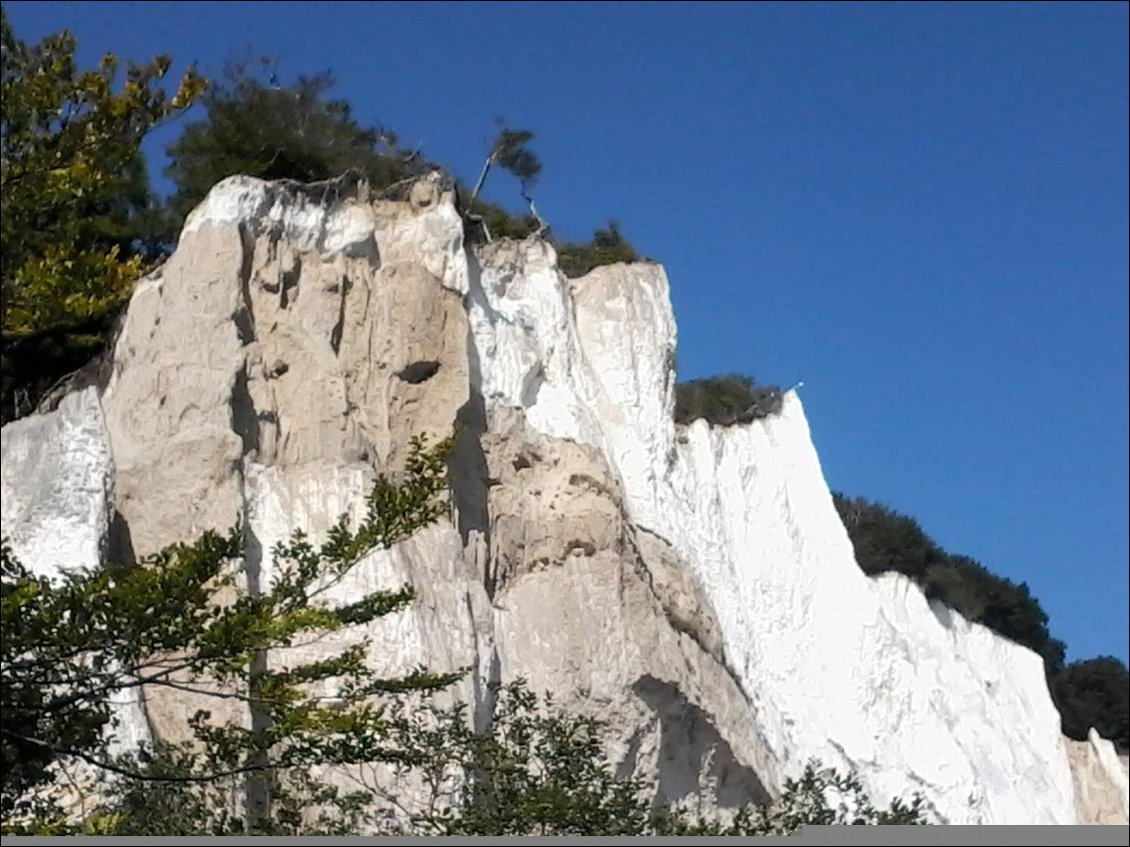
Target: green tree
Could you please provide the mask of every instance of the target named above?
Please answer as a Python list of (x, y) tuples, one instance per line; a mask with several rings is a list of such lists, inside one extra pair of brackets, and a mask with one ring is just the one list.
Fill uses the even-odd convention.
[[(542, 172), (542, 163), (529, 145), (535, 137), (533, 131), (508, 128), (502, 119), (498, 119), (499, 132), (491, 144), (473, 189), (469, 192), (460, 191), (467, 198), (461, 202), (463, 217), (476, 225), (468, 230), (468, 240), (473, 243), (488, 242), (495, 238), (523, 239), (532, 235), (545, 236), (557, 249), (559, 269), (570, 278), (580, 277), (596, 267), (621, 262), (636, 262), (642, 258), (622, 233), (618, 222), (610, 220), (606, 228), (596, 230), (590, 242), (563, 242), (549, 231), (550, 227), (538, 212), (531, 190)], [(518, 180), (520, 195), (527, 206), (527, 215), (515, 216), (502, 206), (484, 200), (480, 195), (489, 175), (496, 167), (506, 171)]]
[(606, 724), (555, 709), (551, 697), (538, 698), (521, 680), (506, 686), (493, 686), (490, 726), (475, 731), (463, 703), (447, 709), (399, 709), (392, 721), (396, 746), (412, 752), (401, 769), (422, 772), (431, 794), (410, 818), (409, 831), (415, 834), (446, 835), (632, 835), (647, 832), (652, 815), (640, 780), (619, 778), (601, 750)]
[(851, 539), (859, 566), (868, 576), (890, 571), (898, 571), (920, 582), (928, 571), (945, 560), (945, 553), (929, 538), (915, 519), (863, 498), (850, 498), (834, 492), (834, 502)]
[(518, 130), (505, 127), (500, 119), (500, 131), (492, 143), (470, 197), (473, 202), (480, 193), (493, 167), (497, 166), (509, 172), (522, 182), (523, 188), (531, 186), (540, 174), (542, 166), (537, 156), (528, 146), (534, 137), (534, 133), (528, 130)]
[[(491, 144), (475, 185), (468, 198), (464, 212), (465, 216), (480, 225), (485, 241), (491, 241), (492, 235), (506, 237), (524, 237), (535, 232), (539, 234), (547, 228), (537, 212), (536, 207), (529, 191), (541, 173), (542, 167), (540, 160), (529, 146), (535, 135), (530, 130), (508, 128), (499, 118), (499, 132)], [(496, 204), (484, 203), (479, 197), (489, 175), (495, 167), (505, 170), (519, 180), (521, 195), (528, 205), (530, 215), (525, 219), (515, 219)]]
[(121, 63), (114, 55), (105, 56), (96, 70), (80, 71), (75, 62), (76, 40), (67, 32), (51, 35), (34, 45), (17, 38), (3, 12), (0, 54), (0, 178), (3, 260), (0, 276), (0, 341), (4, 363), (0, 415), (5, 422), (33, 409), (51, 383), (87, 361), (104, 344), (111, 323), (148, 260), (143, 242), (152, 203), (139, 144), (152, 127), (182, 112), (200, 91), (203, 81), (190, 71), (171, 95), (160, 86), (171, 64), (165, 55), (145, 65), (127, 64), (124, 83), (115, 91)]
[[(422, 669), (404, 678), (382, 679), (366, 666), (368, 644), (364, 640), (319, 660), (284, 669), (266, 669), (261, 656), (344, 628), (359, 626), (403, 608), (413, 598), (410, 588), (376, 592), (336, 608), (323, 600), (326, 590), (345, 576), (369, 550), (389, 547), (434, 521), (448, 507), (439, 496), (447, 487), (446, 459), (453, 444), (449, 439), (431, 448), (413, 439), (402, 480), (379, 476), (368, 496), (365, 519), (354, 529), (344, 515), (330, 530), (324, 543), (314, 546), (300, 530), (273, 550), (275, 580), (261, 594), (243, 592), (242, 533), (239, 526), (225, 534), (207, 532), (194, 544), (176, 544), (132, 566), (93, 567), (64, 572), (54, 579), (32, 574), (3, 544), (0, 708), (3, 767), (0, 800), (4, 826), (9, 829), (30, 818), (42, 821), (59, 817), (54, 802), (61, 778), (55, 765), (73, 760), (135, 780), (156, 778), (153, 773), (114, 763), (107, 748), (114, 713), (109, 698), (139, 686), (162, 687), (242, 702), (255, 718), (250, 724), (213, 722), (205, 711), (189, 719), (198, 744), (177, 761), (176, 781), (206, 783), (247, 774), (276, 774), (317, 764), (369, 761), (379, 756), (386, 730), (375, 696), (405, 691), (429, 691), (449, 685), (458, 675), (432, 674)], [(329, 701), (317, 693), (319, 685), (332, 683), (337, 694)], [(253, 787), (263, 796), (270, 788), (265, 782)], [(251, 809), (251, 826), (264, 815)]]
[[(101, 785), (102, 801), (76, 828), (84, 832), (121, 836), (173, 836), (202, 835), (225, 836), (262, 835), (280, 836), (307, 835), (353, 836), (380, 824), (371, 807), (372, 795), (364, 790), (347, 791), (328, 783), (306, 768), (271, 768), (257, 774), (270, 798), (269, 813), (248, 819), (245, 797), (247, 785), (243, 775), (228, 773), (210, 749), (188, 750), (183, 747), (160, 745), (114, 761), (116, 768), (144, 778), (112, 774)], [(215, 773), (214, 777), (204, 780), (194, 778), (201, 771)]]
[(489, 725), (475, 732), (462, 704), (449, 708), (399, 711), (393, 721), (397, 746), (411, 752), (401, 767), (424, 771), (430, 792), (423, 809), (410, 816), (406, 832), (431, 835), (748, 835), (793, 834), (803, 825), (877, 824), (904, 825), (925, 823), (923, 797), (915, 794), (909, 802), (897, 799), (881, 810), (869, 800), (857, 774), (822, 769), (817, 761), (809, 762), (801, 778), (787, 781), (779, 799), (766, 805), (748, 804), (730, 818), (694, 816), (679, 806), (658, 804), (647, 779), (621, 775), (604, 751), (610, 727), (601, 719), (576, 715), (557, 707), (549, 693), (537, 697), (522, 679), (503, 686), (494, 685)]
[[(815, 761), (808, 764), (801, 778), (787, 782), (781, 798), (766, 806), (749, 805), (728, 818), (693, 816), (681, 808), (657, 805), (647, 780), (621, 775), (603, 751), (609, 726), (599, 719), (577, 716), (557, 707), (549, 695), (537, 696), (520, 679), (505, 686), (491, 685), (492, 707), (485, 726), (475, 727), (466, 703), (443, 708), (399, 698), (388, 705), (385, 745), (401, 752), (394, 778), (373, 771), (356, 778), (357, 790), (346, 793), (305, 778), (280, 785), (279, 816), (264, 830), (276, 834), (356, 834), (362, 825), (386, 835), (450, 836), (455, 835), (745, 835), (792, 834), (805, 825), (913, 825), (925, 823), (922, 797), (895, 801), (881, 810), (869, 800), (856, 774), (822, 770)], [(238, 830), (226, 809), (230, 801), (209, 787), (181, 782), (172, 793), (157, 783), (122, 782), (128, 788), (96, 816), (111, 835), (227, 834)], [(406, 795), (404, 775), (417, 774), (422, 791)], [(312, 820), (297, 813), (314, 805), (324, 809)], [(392, 814), (372, 813), (379, 806)]]
[[(349, 102), (329, 96), (335, 80), (329, 71), (280, 85), (275, 62), (267, 57), (228, 63), (221, 80), (210, 85), (201, 98), (205, 117), (189, 124), (167, 150), (170, 162), (166, 172), (176, 186), (158, 240), (171, 245), (185, 217), (220, 180), (235, 174), (308, 182), (327, 180), (348, 172), (358, 173), (378, 192), (439, 166), (413, 151), (400, 148), (394, 131), (359, 124)], [(539, 214), (531, 192), (542, 172), (542, 163), (530, 145), (536, 136), (530, 130), (510, 128), (500, 118), (498, 133), (491, 143), (478, 177), (472, 189), (458, 182), (459, 209), (465, 220), (470, 244), (545, 234), (549, 228)], [(559, 245), (560, 268), (570, 276), (579, 276), (599, 265), (640, 259), (614, 221), (596, 232), (591, 242)], [(522, 215), (481, 197), (489, 175), (498, 168), (518, 179), (519, 193), (528, 208)]]
[(330, 179), (356, 170), (377, 190), (422, 172), (427, 165), (417, 154), (400, 149), (393, 131), (359, 124), (348, 101), (328, 96), (336, 81), (328, 70), (312, 76), (299, 75), (293, 83), (280, 85), (273, 60), (264, 58), (228, 63), (221, 80), (210, 85), (201, 99), (206, 116), (187, 125), (181, 135), (167, 150), (170, 161), (166, 171), (176, 187), (170, 200), (175, 234), (184, 218), (220, 180), (238, 173), (269, 180), (284, 179), (306, 182)]
[(601, 719), (576, 715), (556, 707), (549, 693), (538, 698), (521, 679), (506, 686), (495, 686), (490, 726), (479, 732), (472, 730), (462, 705), (445, 710), (411, 711), (395, 721), (399, 746), (413, 753), (406, 766), (424, 769), (434, 802), (410, 819), (413, 834), (452, 835), (752, 835), (792, 833), (805, 824), (922, 824), (923, 799), (916, 795), (909, 804), (898, 799), (885, 811), (873, 807), (855, 773), (821, 772), (816, 762), (809, 763), (802, 778), (787, 782), (781, 797), (774, 804), (745, 806), (730, 820), (693, 817), (678, 806), (657, 806), (646, 779), (620, 775), (603, 750), (609, 728)]
[(1070, 738), (1084, 740), (1092, 727), (1105, 738), (1110, 739), (1122, 753), (1130, 752), (1130, 672), (1122, 661), (1112, 656), (1103, 656), (1069, 664), (1053, 678), (1052, 692), (1063, 717), (1063, 730)]

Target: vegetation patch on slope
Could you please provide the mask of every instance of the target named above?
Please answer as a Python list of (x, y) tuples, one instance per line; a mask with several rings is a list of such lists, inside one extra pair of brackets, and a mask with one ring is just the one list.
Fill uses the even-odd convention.
[(618, 221), (609, 221), (606, 228), (596, 230), (590, 242), (584, 243), (567, 242), (563, 243), (553, 242), (558, 254), (558, 267), (567, 277), (576, 278), (584, 275), (599, 266), (640, 261), (641, 257), (622, 233)]
[(688, 424), (699, 419), (704, 419), (712, 425), (725, 427), (751, 422), (780, 412), (783, 394), (779, 387), (758, 385), (752, 376), (739, 374), (728, 374), (681, 382), (676, 385), (675, 421), (679, 424)]

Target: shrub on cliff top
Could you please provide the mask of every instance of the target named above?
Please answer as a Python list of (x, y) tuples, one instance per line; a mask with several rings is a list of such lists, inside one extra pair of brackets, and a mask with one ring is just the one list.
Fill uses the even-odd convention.
[(874, 575), (889, 571), (905, 574), (921, 586), (930, 599), (937, 599), (969, 620), (985, 625), (1002, 635), (1028, 647), (1042, 656), (1050, 669), (1058, 670), (1062, 666), (1065, 648), (1063, 643), (1051, 637), (1047, 627), (1048, 617), (1027, 586), (993, 574), (973, 559), (946, 552), (926, 534), (916, 520), (875, 502), (834, 493), (834, 502), (852, 541), (857, 561), (865, 574)]
[(675, 421), (680, 424), (687, 424), (701, 418), (713, 425), (728, 426), (745, 423), (779, 413), (782, 400), (782, 391), (776, 386), (758, 386), (752, 377), (747, 375), (731, 374), (688, 381), (676, 385)]
[(569, 242), (555, 245), (558, 256), (558, 267), (567, 277), (574, 278), (585, 275), (596, 267), (623, 262), (627, 263), (639, 261), (641, 257), (620, 230), (619, 222), (609, 221), (606, 228), (596, 230), (590, 242), (586, 243)]

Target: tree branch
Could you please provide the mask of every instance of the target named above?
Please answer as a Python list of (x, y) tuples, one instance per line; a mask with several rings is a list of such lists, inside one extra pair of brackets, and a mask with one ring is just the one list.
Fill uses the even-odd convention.
[(228, 777), (280, 767), (278, 763), (247, 765), (214, 772), (206, 775), (167, 775), (161, 776), (134, 771), (109, 761), (104, 760), (79, 750), (45, 741), (41, 739), (15, 732), (5, 727), (0, 727), (0, 734), (49, 750), (59, 756), (71, 756), (101, 769), (135, 780), (154, 782), (197, 783), (213, 782)]

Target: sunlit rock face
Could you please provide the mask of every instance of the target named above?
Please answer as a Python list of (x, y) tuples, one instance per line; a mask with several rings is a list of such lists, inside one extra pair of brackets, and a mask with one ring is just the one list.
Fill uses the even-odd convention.
[[(442, 437), (458, 430), (449, 517), (390, 550), (371, 554), (330, 595), (345, 599), (410, 582), (419, 597), (407, 610), (335, 639), (371, 638), (373, 665), (387, 671), (472, 669), (446, 697), (467, 700), (480, 724), (489, 712), (489, 683), (524, 678), (568, 708), (596, 715), (610, 723), (609, 752), (622, 772), (647, 776), (658, 798), (723, 809), (772, 796), (812, 758), (857, 772), (879, 802), (921, 790), (934, 820), (956, 824), (1127, 823), (1127, 769), (1107, 740), (1064, 740), (1039, 656), (933, 603), (901, 575), (864, 576), (828, 491), (799, 396), (789, 392), (778, 415), (728, 429), (673, 424), (675, 328), (663, 267), (648, 263), (602, 267), (574, 281), (558, 273), (554, 248), (537, 238), (469, 248), (451, 193), (437, 176), (418, 181), (395, 199), (370, 198), (359, 186), (300, 187), (236, 177), (221, 182), (189, 218), (173, 258), (137, 286), (116, 340), (97, 375), (44, 411), (3, 429), (3, 527), (18, 555), (36, 571), (150, 554), (167, 544), (244, 520), (249, 591), (270, 581), (272, 546), (298, 527), (318, 538), (343, 511), (359, 515), (373, 474), (398, 468), (410, 435)], [(120, 745), (184, 737), (186, 718), (203, 703), (167, 688), (121, 704)], [(235, 706), (208, 702), (217, 716), (243, 720)]]

